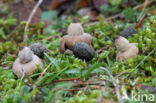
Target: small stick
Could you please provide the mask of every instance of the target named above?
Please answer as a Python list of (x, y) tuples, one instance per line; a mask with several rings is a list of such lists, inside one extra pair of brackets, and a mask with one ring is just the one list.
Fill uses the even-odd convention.
[(134, 28), (136, 29), (141, 27), (145, 18), (147, 17), (147, 14), (144, 14), (141, 18), (139, 22), (136, 24)]
[(33, 9), (31, 13), (32, 14), (30, 14), (25, 27), (24, 32), (24, 36), (23, 41), (25, 44), (28, 38), (27, 33), (28, 26), (30, 23), (32, 19), (32, 18), (36, 12), (38, 8), (43, 1), (44, 0), (39, 0)]
[(40, 81), (41, 77), (43, 77), (43, 76), (46, 72), (49, 67), (53, 64), (53, 60), (42, 72), (39, 76), (35, 83), (33, 84), (31, 88), (35, 88), (33, 87), (37, 84), (36, 83)]
[(104, 92), (105, 92), (105, 88), (103, 87), (102, 86), (101, 92), (97, 100), (96, 99), (96, 103), (100, 103), (102, 101)]
[(97, 54), (105, 50), (109, 49), (109, 45), (106, 46), (106, 47), (99, 49), (96, 51)]

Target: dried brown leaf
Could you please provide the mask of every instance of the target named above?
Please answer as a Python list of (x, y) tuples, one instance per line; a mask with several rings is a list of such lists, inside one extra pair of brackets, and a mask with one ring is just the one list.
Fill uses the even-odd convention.
[(91, 1), (93, 0), (79, 0), (78, 7), (79, 8), (84, 8), (89, 6), (90, 4), (91, 6)]
[[(34, 0), (22, 0), (19, 2), (15, 3), (12, 5), (11, 6), (12, 9), (15, 15), (18, 20), (18, 23), (22, 22), (20, 21), (24, 21), (28, 20), (28, 18), (34, 7), (36, 3)], [(31, 24), (35, 24), (39, 22), (40, 22), (41, 9), (39, 8), (38, 8), (31, 21)]]
[(58, 8), (59, 6), (68, 1), (70, 0), (53, 0), (49, 7), (49, 10), (53, 10)]
[(93, 0), (93, 1), (95, 8), (99, 10), (100, 9), (102, 5), (107, 4), (107, 0)]

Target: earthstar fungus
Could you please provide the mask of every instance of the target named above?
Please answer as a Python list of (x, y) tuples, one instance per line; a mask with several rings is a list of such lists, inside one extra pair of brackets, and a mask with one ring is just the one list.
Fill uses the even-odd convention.
[(115, 41), (115, 45), (116, 47), (119, 51), (119, 52), (116, 57), (116, 60), (121, 61), (123, 61), (129, 58), (133, 58), (138, 55), (139, 51), (137, 47), (136, 48), (135, 43), (129, 43), (129, 41), (125, 38), (121, 36), (117, 36), (119, 37), (116, 37)]
[(68, 35), (63, 36), (61, 41), (60, 44), (59, 49), (60, 47), (60, 52), (63, 53), (69, 51), (67, 52), (72, 51), (73, 47), (76, 43), (80, 43), (83, 42), (89, 44), (87, 45), (91, 45), (92, 40), (92, 36), (90, 34), (86, 33), (85, 34), (81, 24), (79, 23), (71, 23), (69, 26), (67, 31)]
[(33, 74), (34, 71), (37, 67), (38, 64), (40, 67), (41, 68), (43, 68), (43, 65), (41, 59), (32, 52), (30, 48), (26, 47), (22, 47), (21, 45), (18, 58), (16, 59), (13, 65), (13, 72), (20, 78), (24, 75), (25, 77), (29, 75)]

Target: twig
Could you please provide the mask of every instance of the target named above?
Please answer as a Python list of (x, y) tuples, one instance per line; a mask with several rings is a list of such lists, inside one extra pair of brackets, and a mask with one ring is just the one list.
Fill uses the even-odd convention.
[(42, 72), (36, 81), (32, 86), (31, 88), (34, 88), (35, 84), (39, 82), (41, 77), (43, 77), (43, 76), (46, 72), (49, 67), (53, 64), (53, 60)]
[(52, 61), (42, 72), (38, 78), (36, 82), (36, 83), (35, 82), (32, 86), (32, 89), (37, 82), (39, 82), (40, 78), (45, 74), (47, 70), (53, 63)]
[(79, 84), (83, 85), (81, 84), (86, 85), (81, 78), (70, 78), (68, 79), (55, 80), (50, 83), (46, 84), (47, 85), (52, 85), (59, 82), (70, 82), (77, 83), (79, 86)]
[(101, 84), (99, 83), (106, 81), (104, 80), (99, 80), (97, 79), (89, 81), (91, 80), (89, 80), (85, 82), (80, 78), (68, 78), (70, 79), (66, 78), (68, 79), (54, 80), (52, 82), (40, 85), (40, 87), (50, 85), (52, 85), (56, 83), (63, 82), (69, 82), (73, 83), (73, 87), (76, 87), (80, 85), (82, 86), (91, 85), (96, 85), (100, 86)]
[(103, 86), (100, 94), (97, 100), (96, 99), (96, 103), (100, 103), (102, 101), (104, 92), (105, 92), (105, 88)]
[(141, 4), (136, 6), (133, 8), (135, 10), (140, 8), (145, 4)]
[(28, 26), (30, 23), (32, 19), (32, 18), (36, 12), (38, 8), (43, 1), (44, 0), (39, 0), (33, 9), (31, 13), (32, 14), (30, 14), (25, 27), (24, 32), (24, 36), (23, 41), (25, 44), (28, 38), (27, 33)]
[(115, 89), (117, 97), (119, 103), (124, 103), (120, 95), (119, 85), (114, 83), (113, 84), (115, 87)]
[(144, 20), (147, 16), (147, 14), (144, 14), (141, 18), (139, 22), (136, 24), (134, 28), (136, 29), (142, 26)]
[(50, 36), (47, 38), (46, 39), (46, 40), (50, 40), (58, 37), (62, 35), (60, 32), (59, 34)]
[(55, 80), (52, 82), (58, 82), (71, 81), (82, 81), (82, 79), (80, 78), (67, 78), (67, 79)]
[(109, 45), (106, 46), (106, 47), (96, 50), (96, 52), (97, 54), (105, 50), (109, 49)]
[(124, 17), (124, 14), (122, 13), (118, 13), (120, 14), (117, 14), (108, 18), (108, 20), (110, 20), (120, 17)]
[(82, 88), (78, 88), (70, 89), (59, 88), (55, 88), (55, 90), (59, 90), (70, 91), (78, 91), (86, 89), (101, 89), (103, 87), (101, 87), (97, 85), (98, 86), (90, 86)]
[(124, 102), (121, 97), (119, 87), (119, 82), (118, 84), (117, 79), (115, 79), (109, 70), (103, 67), (99, 67), (104, 70), (105, 70), (110, 77), (111, 81), (115, 88), (115, 90), (117, 97), (119, 103), (124, 103)]
[(154, 1), (152, 0), (144, 0), (146, 1), (142, 4), (138, 5), (137, 6), (132, 9), (135, 9), (144, 8), (149, 5)]
[(125, 74), (129, 74), (131, 72), (125, 71), (115, 76), (115, 78), (119, 78), (121, 76)]

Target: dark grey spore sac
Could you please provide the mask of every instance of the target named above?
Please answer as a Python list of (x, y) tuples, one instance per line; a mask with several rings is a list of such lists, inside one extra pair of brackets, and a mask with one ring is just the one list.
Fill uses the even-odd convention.
[(29, 47), (34, 53), (36, 55), (42, 59), (43, 59), (44, 55), (45, 52), (46, 54), (47, 50), (46, 48), (43, 44), (39, 43), (34, 43), (29, 46)]
[(75, 44), (75, 46), (73, 48), (73, 53), (75, 56), (76, 57), (83, 60), (89, 61), (94, 57), (95, 53), (94, 49), (92, 47), (85, 43), (79, 43)]
[(137, 34), (137, 30), (134, 28), (128, 27), (130, 28), (127, 28), (122, 31), (121, 31), (119, 35), (126, 38), (130, 36), (132, 36), (133, 38), (134, 34)]

